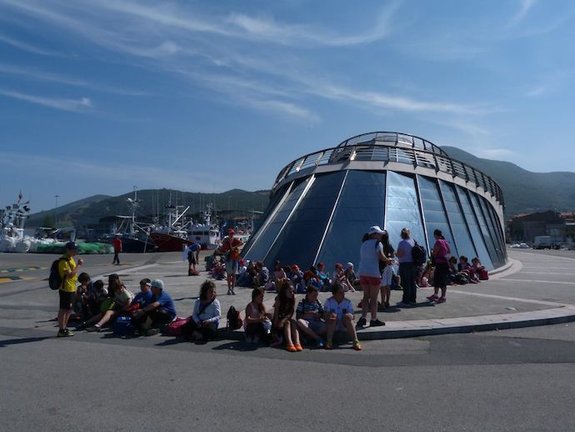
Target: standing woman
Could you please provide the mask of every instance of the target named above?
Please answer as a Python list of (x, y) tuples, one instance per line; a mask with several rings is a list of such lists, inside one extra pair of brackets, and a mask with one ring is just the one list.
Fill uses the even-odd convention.
[[(432, 252), (432, 258), (435, 265), (434, 277), (433, 278), (434, 294), (427, 299), (439, 303), (444, 303), (446, 300), (446, 290), (450, 272), (449, 268), (450, 248), (448, 243), (443, 236), (441, 230), (437, 229), (434, 232), (435, 243)], [(441, 297), (436, 296), (441, 288)]]
[(360, 248), (360, 262), (358, 272), (361, 286), (363, 291), (362, 308), (362, 315), (357, 324), (358, 329), (365, 326), (368, 309), (371, 314), (370, 327), (384, 326), (385, 323), (377, 319), (377, 299), (380, 288), (381, 276), (379, 265), (380, 260), (387, 263), (388, 261), (383, 252), (383, 246), (380, 240), (384, 232), (379, 226), (371, 226)]

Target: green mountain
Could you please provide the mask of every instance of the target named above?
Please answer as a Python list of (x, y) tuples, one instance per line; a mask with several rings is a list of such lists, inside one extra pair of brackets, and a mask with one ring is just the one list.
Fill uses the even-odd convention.
[[(550, 210), (563, 211), (573, 211), (575, 207), (575, 173), (569, 172), (536, 173), (525, 170), (512, 163), (480, 158), (455, 147), (442, 147), (452, 158), (461, 161), (482, 171), (493, 178), (502, 188), (505, 200), (505, 216)], [(235, 189), (220, 193), (194, 193), (165, 189), (137, 190), (137, 196), (139, 203), (136, 214), (138, 220), (151, 222), (155, 218), (160, 218), (167, 213), (166, 206), (180, 206), (181, 210), (190, 205), (186, 216), (199, 220), (201, 212), (205, 210), (207, 205), (212, 204), (219, 218), (249, 217), (252, 212), (263, 212), (267, 206), (269, 198), (269, 191), (265, 190), (251, 192), (239, 189)], [(115, 197), (96, 195), (50, 210), (31, 215), (26, 227), (75, 225), (76, 227), (97, 226), (109, 226), (116, 215), (131, 215), (130, 199), (134, 199), (134, 193), (128, 193)]]
[[(222, 218), (241, 217), (248, 217), (253, 211), (262, 212), (267, 207), (269, 196), (269, 191), (260, 191), (250, 192), (238, 189), (216, 194), (183, 192), (175, 190), (163, 189), (154, 189), (150, 190), (137, 190), (138, 205), (136, 209), (136, 218), (141, 221), (151, 222), (155, 218), (161, 218), (167, 214), (169, 206), (178, 206), (180, 212), (189, 206), (186, 217), (193, 217), (199, 221), (201, 213), (205, 210), (208, 204), (212, 205), (217, 215)], [(33, 214), (27, 222), (26, 227), (51, 226), (56, 225), (60, 226), (73, 225), (77, 227), (104, 225), (109, 226), (115, 216), (120, 215), (127, 216), (131, 215), (131, 202), (135, 197), (134, 193), (127, 193), (114, 197), (98, 195), (83, 199), (54, 209)]]
[(483, 172), (493, 178), (502, 188), (505, 201), (505, 212), (506, 216), (550, 210), (561, 211), (573, 211), (575, 207), (575, 172), (561, 172), (537, 173), (525, 170), (510, 162), (499, 161), (480, 158), (455, 147), (445, 146), (441, 147), (451, 157), (467, 164)]

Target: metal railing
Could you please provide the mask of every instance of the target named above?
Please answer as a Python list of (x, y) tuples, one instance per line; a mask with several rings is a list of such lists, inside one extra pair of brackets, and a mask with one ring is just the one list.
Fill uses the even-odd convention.
[[(321, 150), (301, 157), (285, 166), (280, 172), (272, 188), (272, 196), (278, 188), (287, 181), (300, 176), (321, 166), (340, 164), (347, 161), (380, 161), (386, 163), (403, 163), (414, 167), (422, 167), (427, 168), (456, 177), (482, 188), (489, 193), (503, 206), (504, 202), (502, 190), (499, 186), (491, 177), (464, 163), (450, 158), (445, 152), (435, 145), (427, 141), (409, 135), (387, 132), (376, 132), (378, 133), (365, 134), (346, 140), (336, 147)], [(411, 142), (406, 138), (412, 138)], [(370, 139), (366, 139), (369, 135)]]

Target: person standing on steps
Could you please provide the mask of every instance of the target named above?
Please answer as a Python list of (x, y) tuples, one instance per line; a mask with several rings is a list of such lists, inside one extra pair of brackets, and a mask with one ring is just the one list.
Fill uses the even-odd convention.
[(57, 334), (58, 337), (70, 337), (75, 334), (67, 328), (68, 322), (72, 313), (73, 304), (75, 300), (77, 279), (78, 279), (78, 269), (83, 263), (81, 257), (76, 264), (74, 257), (77, 253), (77, 245), (73, 242), (68, 242), (65, 246), (65, 250), (64, 254), (60, 260), (58, 265), (58, 269), (62, 283), (59, 289), (59, 303), (58, 322), (59, 330)]
[[(450, 249), (449, 244), (444, 237), (441, 230), (437, 229), (434, 232), (435, 243), (432, 252), (432, 259), (435, 266), (433, 281), (434, 290), (434, 294), (426, 298), (430, 301), (438, 303), (444, 303), (446, 300), (446, 293), (449, 274), (449, 267)], [(438, 297), (439, 290), (441, 290), (441, 297)]]
[(113, 240), (112, 239), (112, 244), (114, 251), (114, 253), (113, 264), (118, 265), (120, 265), (120, 262), (119, 255), (122, 251), (123, 246), (122, 241), (119, 234), (116, 234)]
[(226, 270), (228, 291), (227, 295), (235, 295), (235, 290), (236, 276), (239, 271), (240, 248), (243, 244), (241, 240), (234, 237), (235, 231), (231, 227), (228, 231), (228, 236), (225, 237), (219, 249), (220, 252), (225, 254), (226, 258)]
[(399, 273), (403, 290), (402, 304), (408, 306), (416, 306), (417, 287), (416, 284), (417, 264), (413, 262), (412, 254), (412, 250), (415, 245), (415, 241), (410, 236), (410, 230), (407, 228), (403, 228), (400, 233), (401, 239), (397, 247), (396, 253), (399, 263)]
[(358, 271), (361, 287), (363, 291), (362, 308), (362, 314), (357, 323), (357, 327), (362, 329), (366, 324), (366, 318), (369, 310), (371, 316), (370, 327), (382, 326), (386, 324), (377, 318), (377, 311), (378, 307), (377, 300), (380, 289), (381, 277), (379, 262), (381, 261), (387, 263), (388, 260), (384, 254), (381, 238), (385, 231), (378, 226), (371, 226), (364, 238), (360, 250), (360, 262)]

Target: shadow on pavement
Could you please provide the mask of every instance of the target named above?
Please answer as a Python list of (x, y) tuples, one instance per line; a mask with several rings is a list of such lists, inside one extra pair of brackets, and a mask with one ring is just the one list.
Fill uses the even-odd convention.
[(55, 336), (46, 336), (44, 337), (29, 337), (17, 339), (0, 340), (0, 348), (7, 347), (11, 345), (15, 345), (27, 343), (38, 342), (45, 341), (43, 340), (55, 338)]

